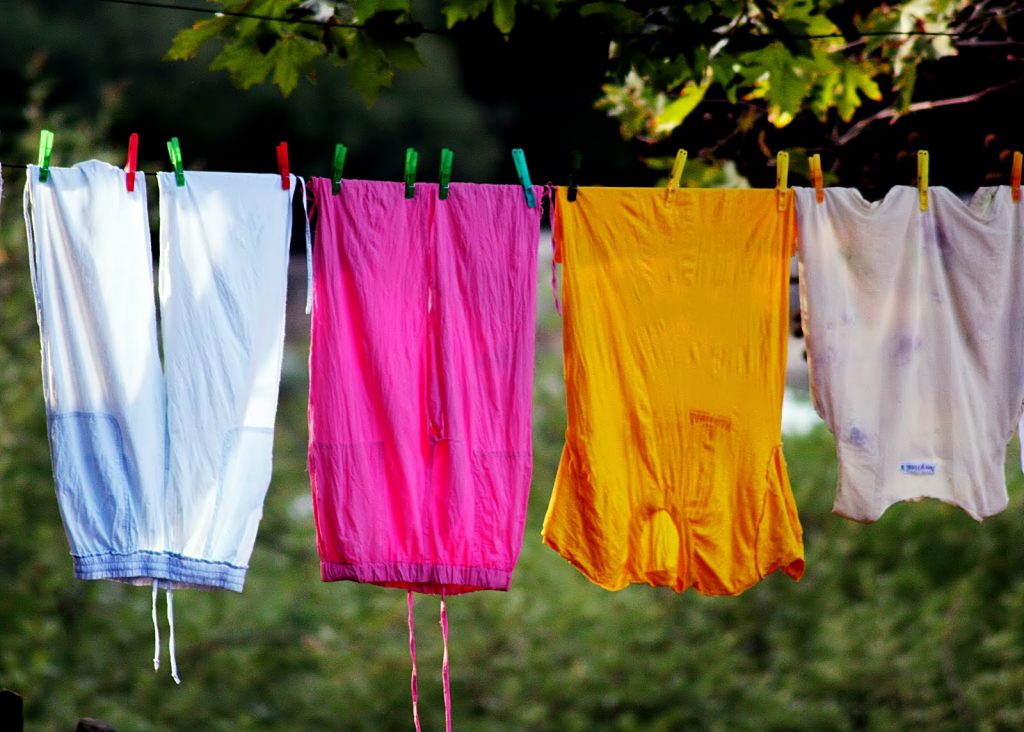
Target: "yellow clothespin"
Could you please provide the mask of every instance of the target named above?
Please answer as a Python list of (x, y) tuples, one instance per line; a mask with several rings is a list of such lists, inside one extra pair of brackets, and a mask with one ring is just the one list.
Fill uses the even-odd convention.
[(823, 177), (820, 154), (815, 154), (810, 157), (809, 163), (810, 165), (810, 176), (812, 184), (816, 192), (816, 199), (819, 204), (824, 201)]
[(929, 152), (921, 149), (918, 153), (918, 176), (917, 185), (919, 190), (920, 208), (922, 212), (928, 210), (929, 161)]
[(1012, 201), (1017, 202), (1021, 201), (1021, 191), (1022, 163), (1024, 163), (1024, 155), (1018, 151), (1014, 151), (1013, 158), (1011, 176)]
[(684, 149), (679, 149), (673, 164), (670, 175), (666, 192), (665, 203), (666, 206), (670, 204), (672, 200), (674, 192), (679, 186), (687, 158), (687, 151)]
[(788, 192), (789, 153), (781, 151), (777, 155), (777, 176), (776, 187), (778, 202), (778, 210), (783, 212), (786, 208), (786, 203)]

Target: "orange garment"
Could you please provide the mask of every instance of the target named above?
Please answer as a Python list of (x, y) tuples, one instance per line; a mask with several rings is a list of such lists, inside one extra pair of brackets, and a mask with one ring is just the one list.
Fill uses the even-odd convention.
[(778, 568), (798, 580), (804, 568), (802, 534), (781, 449), (781, 410), (786, 360), (789, 272), (794, 236), (792, 193), (780, 213), (775, 190), (580, 188), (573, 204), (559, 188), (555, 222), (556, 256), (563, 262), (564, 350), (568, 421), (566, 441), (542, 533), (544, 540), (596, 584), (613, 591), (642, 582), (712, 595), (738, 594)]

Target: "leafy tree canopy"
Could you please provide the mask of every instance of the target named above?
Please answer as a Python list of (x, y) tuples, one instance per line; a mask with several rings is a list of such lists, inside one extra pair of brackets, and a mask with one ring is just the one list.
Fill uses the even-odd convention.
[[(315, 81), (317, 65), (325, 59), (346, 69), (349, 82), (371, 105), (400, 70), (422, 65), (416, 42), (432, 19), (450, 29), (488, 19), (506, 36), (517, 31), (517, 15), (533, 14), (577, 20), (581, 32), (601, 34), (609, 42), (607, 77), (596, 104), (618, 120), (625, 138), (654, 142), (667, 138), (710, 95), (747, 110), (737, 121), (741, 131), (762, 119), (778, 129), (803, 114), (835, 128), (834, 141), (842, 141), (857, 133), (866, 120), (895, 117), (936, 103), (915, 98), (919, 65), (969, 49), (1012, 48), (1012, 24), (1019, 21), (1011, 3), (928, 0), (841, 2), (837, 0), (710, 0), (673, 4), (626, 0), (441, 0), (433, 18), (423, 18), (411, 0), (212, 0), (227, 13), (257, 15), (261, 18), (226, 15), (199, 21), (178, 33), (167, 56), (173, 59), (190, 59), (214, 39), (223, 42), (210, 67), (227, 71), (242, 88), (270, 81), (288, 96), (304, 76)], [(978, 79), (975, 95), (988, 93), (990, 80)]]

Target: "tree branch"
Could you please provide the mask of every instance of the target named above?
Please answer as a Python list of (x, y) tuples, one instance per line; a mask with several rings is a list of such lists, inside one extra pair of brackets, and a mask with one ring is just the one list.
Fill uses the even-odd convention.
[(837, 139), (836, 144), (840, 146), (846, 144), (856, 138), (874, 122), (884, 119), (892, 119), (894, 123), (898, 117), (910, 113), (969, 103), (977, 101), (987, 95), (1008, 88), (1024, 81), (1024, 76), (1007, 82), (986, 88), (972, 94), (951, 98), (913, 103), (903, 110), (889, 107), (865, 119), (858, 122)]

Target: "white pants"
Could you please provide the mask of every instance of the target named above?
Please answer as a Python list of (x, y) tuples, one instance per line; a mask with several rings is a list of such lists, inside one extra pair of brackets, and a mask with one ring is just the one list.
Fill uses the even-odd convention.
[(33, 280), (41, 338), (44, 393), (58, 500), (78, 577), (241, 590), (270, 478), (273, 428), (282, 355), (286, 275), (294, 184), (285, 192), (277, 175), (188, 172), (185, 187), (177, 187), (172, 174), (159, 174), (161, 230), (160, 297), (165, 369), (159, 362), (150, 239), (144, 176), (137, 173), (135, 192), (127, 193), (124, 171), (94, 160), (69, 168), (50, 168), (50, 181), (41, 184), (38, 167), (30, 166), (24, 202)]

